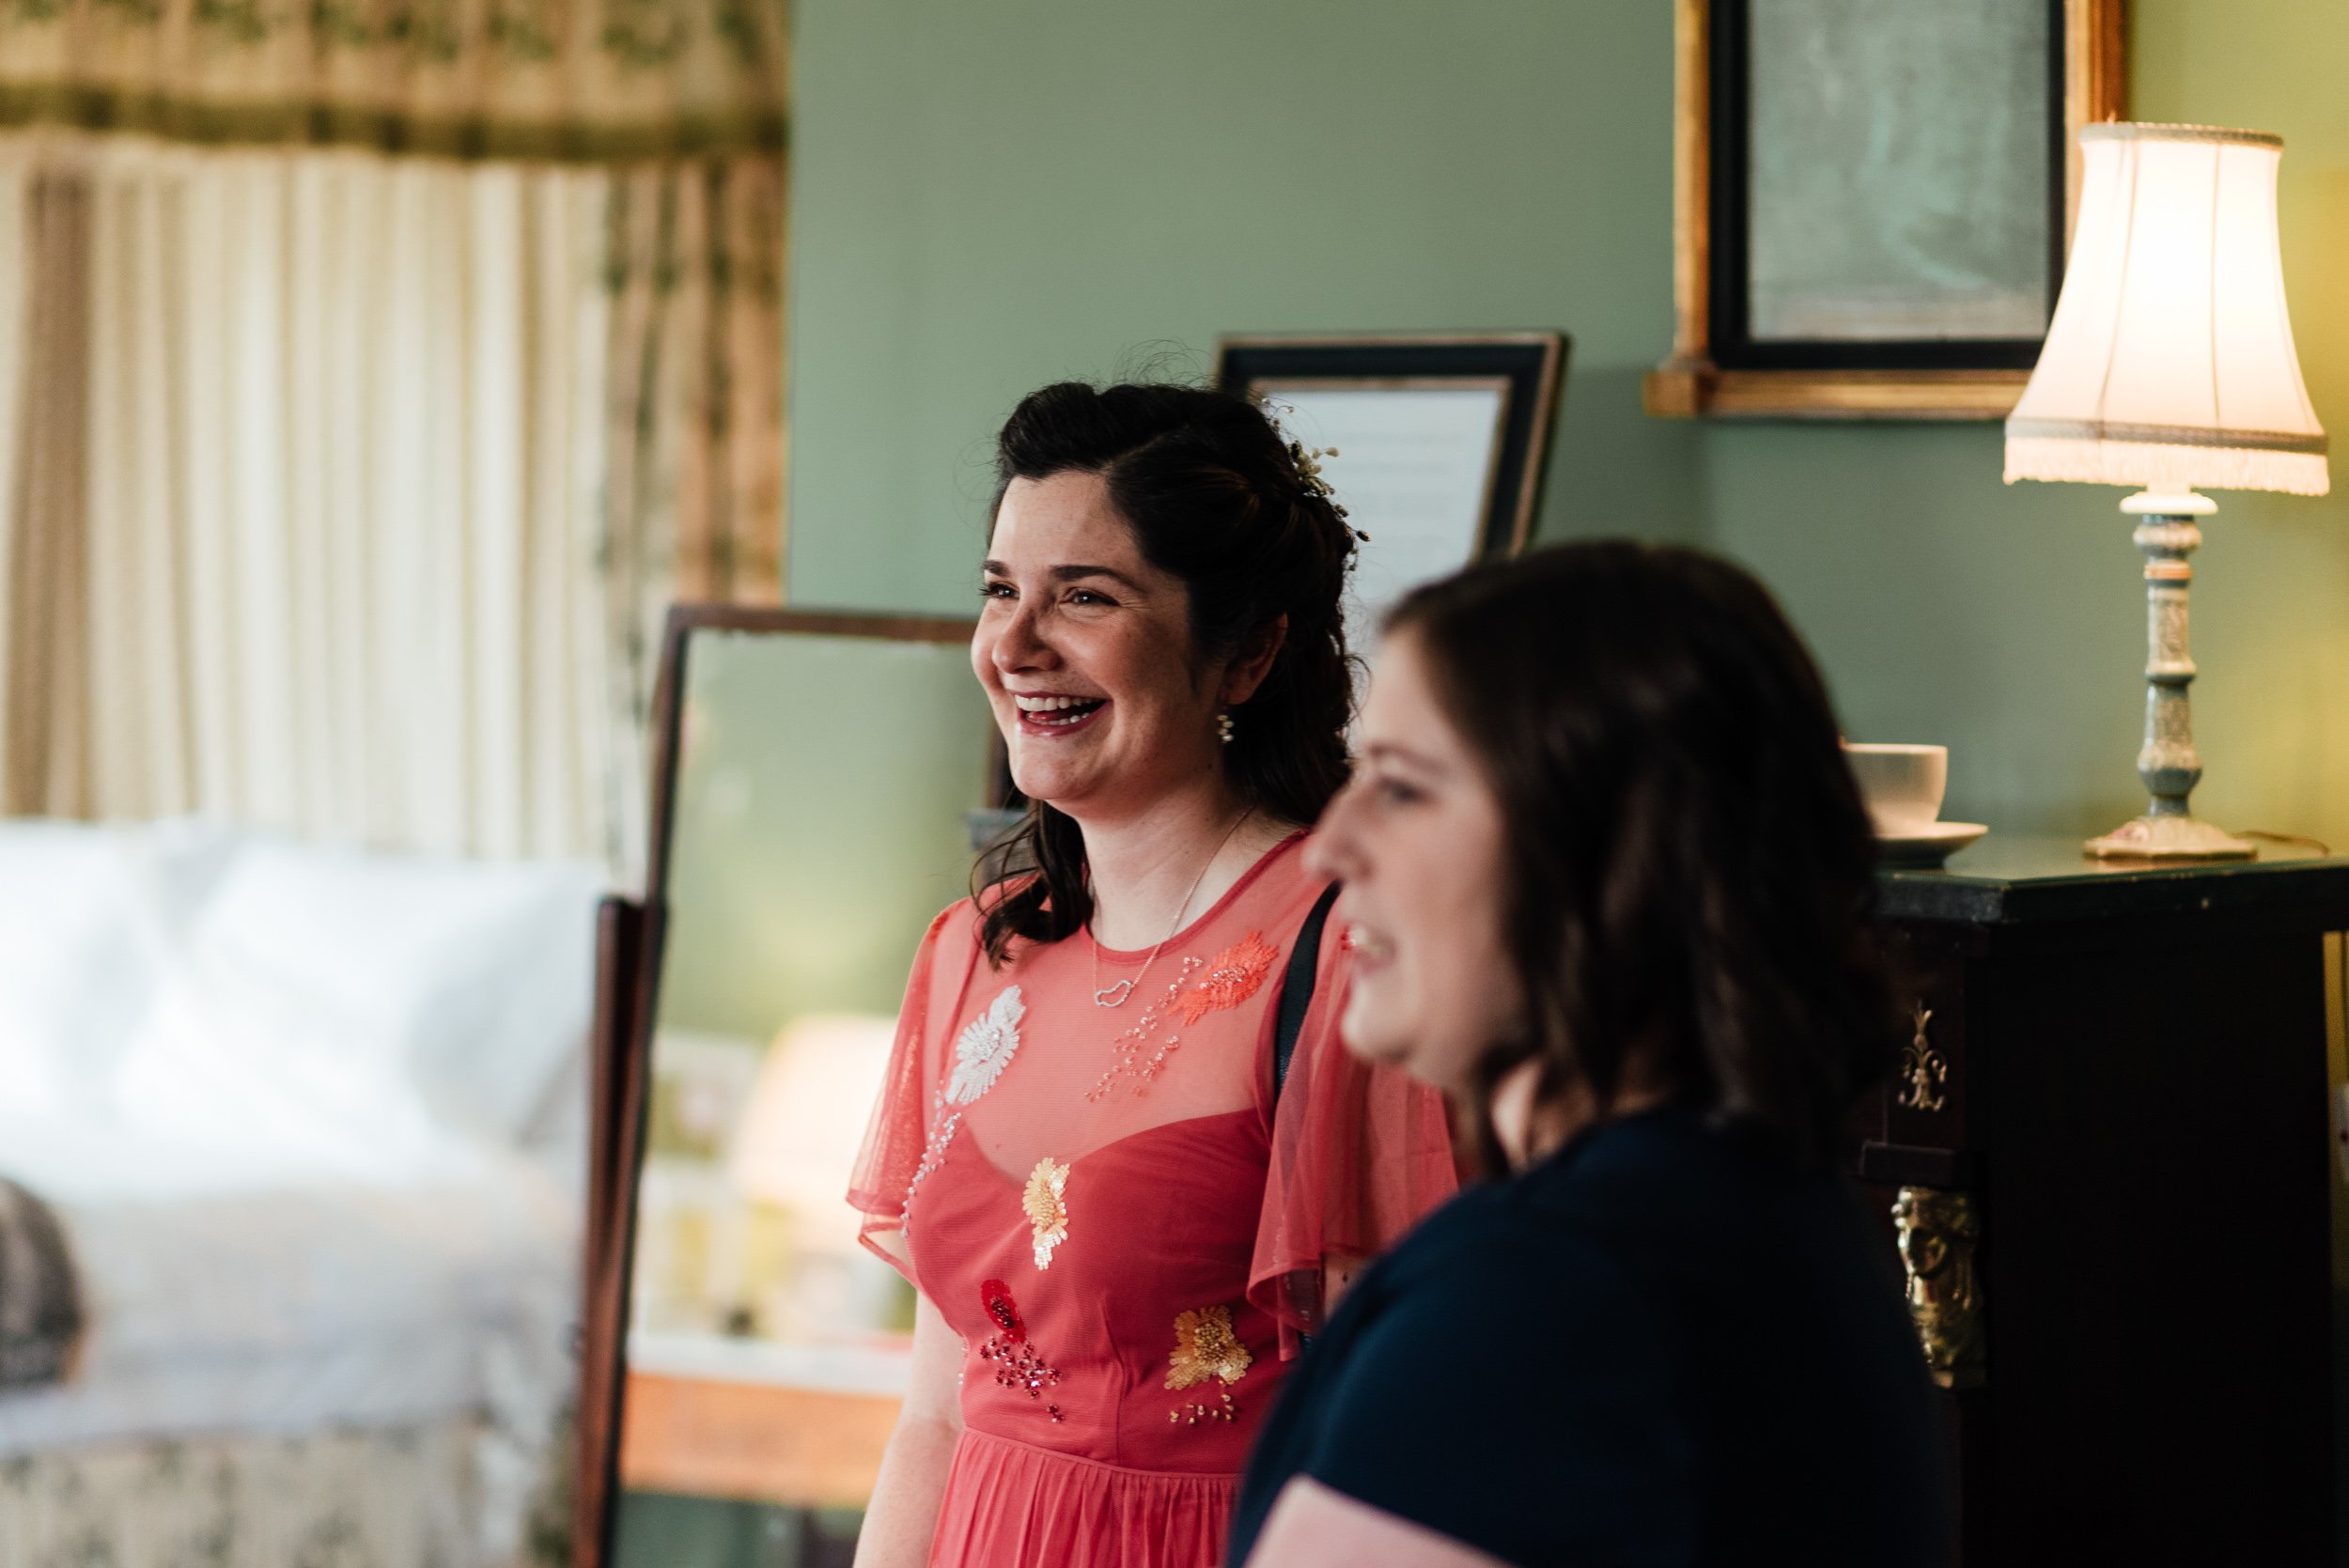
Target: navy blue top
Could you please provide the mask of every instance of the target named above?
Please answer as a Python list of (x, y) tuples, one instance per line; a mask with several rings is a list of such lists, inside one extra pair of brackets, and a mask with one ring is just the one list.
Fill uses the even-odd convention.
[(1811, 1568), (1944, 1568), (1954, 1555), (1948, 1465), (1936, 1398), (1900, 1295), (1892, 1251), (1834, 1174), (1797, 1172), (1708, 1128), (1694, 1113), (1668, 1109), (1597, 1126), (1521, 1175), (1464, 1191), (1364, 1273), (1299, 1368), (1260, 1435), (1237, 1503), (1229, 1564), (1243, 1564), (1279, 1491), (1299, 1473), (1515, 1564), (1804, 1563)]

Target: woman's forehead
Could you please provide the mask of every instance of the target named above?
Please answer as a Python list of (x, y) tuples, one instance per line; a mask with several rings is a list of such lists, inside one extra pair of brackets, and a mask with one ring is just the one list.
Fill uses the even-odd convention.
[(1415, 637), (1406, 632), (1389, 635), (1380, 645), (1377, 665), (1362, 709), (1360, 740), (1364, 755), (1377, 759), (1389, 755), (1425, 768), (1452, 769), (1470, 762), (1468, 744), (1444, 710)]
[(1013, 479), (997, 511), (988, 547), (989, 559), (1012, 567), (1047, 568), (1080, 562), (1097, 562), (1124, 569), (1139, 565), (1142, 556), (1131, 528), (1112, 505), (1106, 482), (1097, 474), (1068, 472), (1039, 480)]

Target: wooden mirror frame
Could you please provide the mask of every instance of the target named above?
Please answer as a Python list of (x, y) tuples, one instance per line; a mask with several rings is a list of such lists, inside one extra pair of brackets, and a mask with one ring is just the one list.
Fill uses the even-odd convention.
[[(1722, 416), (1821, 419), (1985, 420), (2005, 418), (2029, 380), (2030, 368), (1731, 368), (1715, 363), (1713, 240), (1716, 231), (1714, 158), (1716, 12), (1727, 0), (1675, 0), (1674, 215), (1673, 280), (1675, 332), (1671, 357), (1644, 380), (1645, 411), (1658, 417)], [(2061, 0), (2063, 111), (2065, 136), (2064, 243), (2067, 248), (2080, 177), (2077, 132), (2084, 125), (2121, 116), (2126, 97), (2122, 0)]]
[(611, 1560), (625, 1389), (624, 1357), (635, 1208), (634, 1172), (643, 1154), (652, 1037), (657, 1010), (688, 649), (692, 634), (708, 631), (840, 636), (967, 644), (975, 623), (961, 618), (876, 615), (679, 603), (667, 615), (651, 721), (652, 788), (645, 898), (607, 897), (599, 913), (597, 987), (592, 1030), (588, 1222), (584, 1244), (571, 1558), (574, 1568), (603, 1568)]

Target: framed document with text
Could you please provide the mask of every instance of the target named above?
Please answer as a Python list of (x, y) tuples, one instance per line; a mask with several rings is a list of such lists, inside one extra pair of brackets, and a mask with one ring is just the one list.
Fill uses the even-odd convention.
[(1545, 332), (1500, 334), (1337, 337), (1225, 337), (1218, 344), (1217, 384), (1261, 398), (1291, 438), (1318, 452), (1321, 472), (1361, 535), (1354, 584), (1358, 634), (1410, 588), (1477, 560), (1515, 554), (1530, 537), (1568, 347), (1564, 334)]

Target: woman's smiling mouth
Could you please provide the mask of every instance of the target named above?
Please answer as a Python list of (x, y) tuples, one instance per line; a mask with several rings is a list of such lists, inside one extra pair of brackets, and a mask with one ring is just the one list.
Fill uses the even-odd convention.
[(1108, 698), (1076, 695), (1011, 693), (1019, 717), (1019, 730), (1024, 737), (1055, 737), (1067, 736), (1087, 728), (1111, 705)]
[(1392, 962), (1395, 955), (1394, 943), (1383, 934), (1358, 922), (1348, 924), (1345, 930), (1344, 944), (1353, 955), (1357, 972), (1383, 969)]

